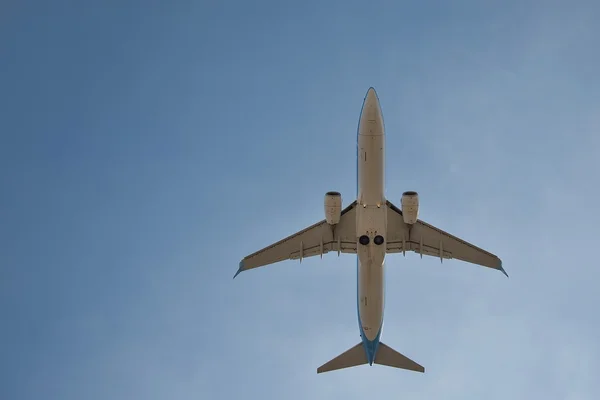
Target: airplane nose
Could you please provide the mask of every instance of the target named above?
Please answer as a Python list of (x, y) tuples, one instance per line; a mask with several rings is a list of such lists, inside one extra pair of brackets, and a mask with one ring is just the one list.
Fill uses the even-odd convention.
[(360, 130), (361, 134), (373, 135), (378, 135), (383, 134), (383, 120), (378, 97), (374, 88), (370, 86), (365, 97), (360, 120)]
[(377, 102), (377, 95), (375, 89), (372, 87), (370, 87), (367, 92), (365, 99), (366, 102)]

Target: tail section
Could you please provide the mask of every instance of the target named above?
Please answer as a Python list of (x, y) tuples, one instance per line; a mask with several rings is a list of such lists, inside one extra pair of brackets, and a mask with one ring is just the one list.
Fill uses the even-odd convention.
[[(366, 352), (363, 343), (361, 342), (323, 365), (317, 369), (317, 373), (321, 373), (367, 364), (368, 360)], [(424, 373), (424, 367), (415, 362), (381, 342), (379, 342), (377, 352), (375, 356), (374, 363), (376, 364)]]
[(362, 342), (361, 342), (323, 365), (317, 369), (317, 373), (321, 373), (340, 369), (352, 367), (368, 363), (366, 353)]
[(424, 373), (424, 367), (410, 359), (381, 342), (380, 342), (375, 358), (374, 363), (377, 364), (403, 369)]

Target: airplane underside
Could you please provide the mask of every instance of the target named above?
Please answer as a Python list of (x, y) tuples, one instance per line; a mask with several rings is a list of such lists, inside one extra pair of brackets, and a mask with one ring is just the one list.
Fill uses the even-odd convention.
[(425, 368), (381, 342), (385, 301), (385, 255), (410, 251), (444, 260), (457, 259), (501, 271), (506, 275), (501, 261), (497, 256), (418, 219), (419, 207), (418, 193), (413, 191), (404, 192), (401, 199), (401, 208), (397, 207), (385, 198), (385, 131), (379, 100), (374, 89), (370, 88), (366, 94), (360, 116), (357, 134), (357, 199), (343, 210), (341, 193), (332, 191), (326, 193), (324, 203), (325, 219), (242, 259), (234, 278), (241, 272), (286, 260), (298, 260), (331, 252), (355, 254), (357, 258), (357, 312), (361, 342), (334, 358), (317, 369), (317, 373), (332, 371), (365, 364), (378, 364), (423, 373)]

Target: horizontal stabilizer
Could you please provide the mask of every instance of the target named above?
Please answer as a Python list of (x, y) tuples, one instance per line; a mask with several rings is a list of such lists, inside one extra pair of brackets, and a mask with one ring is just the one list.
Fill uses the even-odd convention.
[(361, 342), (323, 365), (317, 369), (317, 373), (321, 373), (340, 369), (352, 367), (368, 363), (365, 349), (362, 342)]
[(424, 367), (415, 362), (381, 342), (380, 341), (378, 348), (375, 358), (374, 363), (377, 364), (424, 373)]

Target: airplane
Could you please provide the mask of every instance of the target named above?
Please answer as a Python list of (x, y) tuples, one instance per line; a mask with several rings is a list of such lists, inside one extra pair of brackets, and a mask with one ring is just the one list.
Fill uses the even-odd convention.
[(508, 277), (500, 258), (493, 254), (418, 219), (419, 205), (418, 192), (408, 190), (402, 194), (400, 209), (385, 198), (384, 178), (385, 170), (385, 133), (383, 117), (378, 97), (374, 88), (370, 86), (363, 101), (357, 132), (357, 198), (342, 211), (342, 198), (339, 192), (332, 191), (325, 193), (324, 204), (325, 219), (311, 226), (243, 258), (234, 277), (244, 271), (287, 260), (297, 260), (318, 255), (322, 258), (324, 254), (333, 251), (357, 255), (357, 312), (361, 342), (318, 368), (317, 374), (367, 364), (376, 364), (424, 373), (424, 367), (381, 342), (384, 315), (385, 261), (386, 254), (410, 251), (427, 256), (439, 257), (442, 263), (444, 259), (456, 259), (501, 271)]

